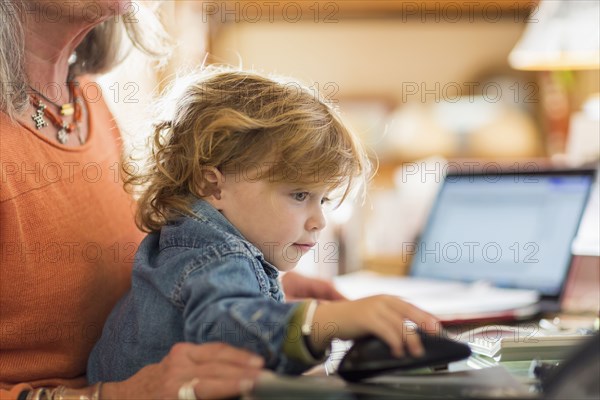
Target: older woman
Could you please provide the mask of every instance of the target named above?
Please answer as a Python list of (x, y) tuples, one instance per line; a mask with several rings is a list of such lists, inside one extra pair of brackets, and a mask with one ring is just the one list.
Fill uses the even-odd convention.
[[(0, 398), (52, 397), (56, 399), (77, 398), (154, 398), (158, 397), (201, 398), (229, 397), (251, 388), (262, 367), (262, 358), (222, 344), (195, 345), (178, 343), (159, 364), (147, 366), (127, 381), (86, 387), (85, 367), (89, 353), (100, 334), (108, 313), (129, 287), (132, 256), (142, 236), (134, 224), (131, 199), (124, 192), (118, 178), (121, 143), (118, 129), (96, 86), (86, 76), (108, 70), (117, 63), (123, 26), (135, 46), (154, 56), (161, 54), (160, 31), (151, 29), (156, 25), (145, 19), (141, 9), (126, 0), (64, 0), (3, 0), (0, 4), (0, 142), (1, 177), (0, 196)], [(340, 295), (327, 283), (289, 275), (291, 295), (336, 298)]]

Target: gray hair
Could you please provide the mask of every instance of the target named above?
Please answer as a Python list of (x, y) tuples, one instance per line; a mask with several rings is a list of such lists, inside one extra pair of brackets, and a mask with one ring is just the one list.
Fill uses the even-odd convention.
[[(125, 57), (123, 38), (125, 33), (129, 37), (131, 44), (146, 54), (159, 61), (165, 61), (169, 53), (171, 42), (154, 13), (144, 7), (138, 6), (135, 11), (135, 15), (131, 13), (104, 21), (89, 32), (76, 49), (77, 59), (70, 67), (69, 73), (76, 76), (83, 74), (96, 74), (106, 72), (120, 63)], [(12, 118), (27, 108), (28, 98), (27, 94), (28, 78), (25, 73), (24, 38), (24, 31), (22, 19), (23, 0), (1, 0), (0, 8), (0, 109)]]

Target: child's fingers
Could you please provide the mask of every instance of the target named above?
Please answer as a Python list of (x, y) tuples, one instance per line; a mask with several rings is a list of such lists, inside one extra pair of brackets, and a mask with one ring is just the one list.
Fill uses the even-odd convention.
[(405, 332), (404, 336), (406, 348), (408, 349), (408, 353), (415, 357), (419, 357), (424, 355), (425, 351), (419, 335), (415, 329), (405, 326), (404, 331)]
[(368, 317), (360, 321), (365, 333), (370, 333), (378, 337), (389, 345), (395, 357), (400, 357), (404, 356), (404, 348), (402, 344), (402, 336), (398, 334), (397, 324), (401, 324), (402, 320), (390, 306), (386, 303), (385, 298), (380, 298), (378, 302), (375, 298), (371, 298), (371, 306), (367, 303), (369, 311)]
[(431, 314), (411, 304), (400, 301), (404, 304), (399, 307), (406, 318), (416, 323), (415, 327), (404, 325), (406, 347), (411, 355), (418, 357), (424, 355), (425, 351), (421, 339), (416, 329), (418, 328), (426, 333), (433, 334), (437, 334), (441, 333), (441, 325), (438, 319)]
[(393, 326), (397, 335), (401, 341), (401, 346), (404, 354), (404, 348), (408, 348), (408, 353), (414, 356), (420, 356), (424, 353), (424, 349), (417, 331), (416, 327), (407, 324), (405, 320), (405, 314), (394, 305), (397, 305), (393, 303), (388, 304), (389, 310), (387, 319)]
[(400, 358), (407, 356), (406, 348), (408, 350), (408, 354), (417, 357), (424, 355), (424, 349), (418, 333), (414, 329), (404, 326), (401, 321), (386, 321), (388, 322), (381, 325), (373, 325), (374, 333), (389, 345), (393, 355), (398, 358)]
[(405, 356), (405, 353), (401, 335), (399, 335), (394, 323), (389, 322), (389, 316), (384, 315), (380, 318), (378, 318), (371, 322), (369, 330), (375, 335), (381, 339), (389, 345), (394, 355), (399, 358)]
[(394, 355), (399, 358), (406, 356), (407, 349), (409, 354), (416, 357), (424, 355), (424, 349), (419, 335), (415, 326), (411, 324), (406, 324), (406, 314), (404, 309), (398, 306), (396, 301), (384, 302), (385, 307), (380, 316), (381, 320), (386, 322), (393, 331), (394, 338), (387, 340), (382, 337), (390, 346)]
[(440, 322), (436, 317), (429, 313), (409, 303), (407, 303), (397, 298), (396, 300), (395, 308), (404, 315), (404, 318), (408, 319), (416, 323), (417, 326), (423, 330), (429, 332), (434, 332), (439, 333), (441, 328)]
[[(385, 296), (379, 299), (384, 307), (380, 312), (378, 318), (390, 324), (396, 337), (391, 339), (386, 339), (392, 350), (393, 354), (397, 357), (401, 357), (405, 355), (405, 347), (410, 355), (418, 357), (424, 355), (424, 349), (419, 335), (416, 328), (420, 326), (422, 330), (429, 331), (433, 331), (439, 328), (437, 319), (430, 314), (410, 304), (403, 301), (398, 298)], [(416, 322), (418, 326), (411, 326), (406, 323), (406, 319)]]
[(404, 321), (403, 315), (391, 304), (384, 302), (384, 308), (379, 312), (378, 319), (386, 325), (385, 329), (392, 332), (393, 338), (388, 339), (382, 336), (381, 337), (390, 347), (393, 354), (397, 357), (401, 357), (405, 356), (404, 339), (406, 332), (403, 331)]

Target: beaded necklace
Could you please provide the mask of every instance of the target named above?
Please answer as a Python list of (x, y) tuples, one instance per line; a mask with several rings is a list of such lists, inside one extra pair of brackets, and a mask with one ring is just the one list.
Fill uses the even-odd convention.
[[(58, 129), (57, 136), (57, 140), (62, 144), (66, 144), (71, 133), (76, 131), (81, 144), (86, 143), (81, 134), (79, 126), (82, 116), (82, 106), (83, 102), (81, 97), (81, 93), (78, 82), (73, 81), (69, 81), (68, 84), (72, 101), (61, 106), (51, 101), (42, 94), (31, 88), (34, 93), (30, 94), (30, 102), (36, 109), (36, 113), (31, 116), (38, 130), (48, 125), (46, 118)], [(49, 109), (41, 99), (41, 97), (61, 110), (61, 115), (66, 116), (73, 115), (73, 122), (68, 123)]]

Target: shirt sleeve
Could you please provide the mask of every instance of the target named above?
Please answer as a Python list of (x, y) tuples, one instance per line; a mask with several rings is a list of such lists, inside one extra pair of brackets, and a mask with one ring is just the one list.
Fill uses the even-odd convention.
[(295, 374), (302, 373), (313, 365), (289, 356), (283, 351), (288, 332), (287, 328), (293, 315), (301, 305), (300, 303), (280, 303), (261, 291), (260, 279), (266, 279), (266, 275), (256, 274), (252, 259), (242, 254), (230, 254), (218, 258), (193, 270), (184, 280), (181, 296), (184, 306), (184, 340), (196, 343), (202, 343), (218, 341), (227, 343), (236, 347), (246, 349), (264, 357), (266, 367), (280, 373)]
[(301, 303), (294, 313), (288, 324), (286, 338), (283, 349), (286, 355), (307, 364), (314, 365), (323, 362), (328, 355), (328, 351), (323, 352), (320, 354), (315, 354), (308, 344), (305, 337), (302, 335), (301, 328), (304, 322), (307, 309), (311, 301), (306, 301)]

